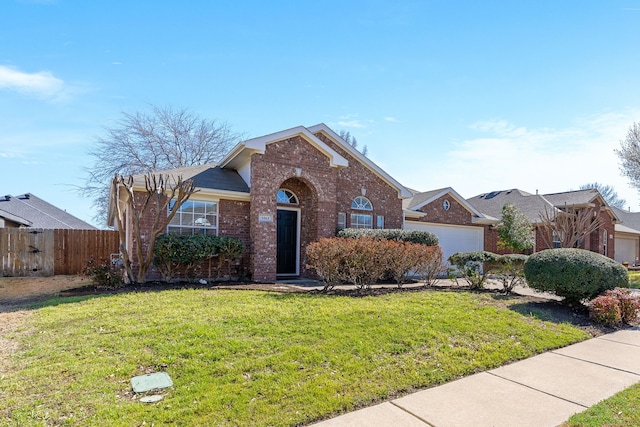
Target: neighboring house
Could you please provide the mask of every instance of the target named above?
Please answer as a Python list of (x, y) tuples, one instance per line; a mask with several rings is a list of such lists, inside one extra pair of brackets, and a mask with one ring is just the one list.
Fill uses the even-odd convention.
[(498, 223), (498, 219), (481, 213), (450, 187), (426, 192), (413, 191), (413, 197), (403, 201), (404, 215), (405, 219), (404, 228), (410, 230), (418, 230), (429, 231), (437, 235), (443, 254), (444, 261), (455, 252), (463, 252), (483, 250), (484, 246), (484, 234), (486, 226)]
[[(474, 208), (486, 215), (501, 219), (502, 208), (506, 203), (510, 203), (518, 207), (534, 226), (535, 230), (535, 242), (533, 252), (549, 248), (543, 237), (545, 231), (541, 225), (541, 216), (548, 212), (551, 217), (564, 210), (571, 209), (575, 210), (592, 209), (600, 216), (602, 223), (599, 229), (588, 236), (581, 242), (580, 247), (613, 258), (615, 257), (615, 233), (614, 226), (619, 222), (618, 218), (597, 190), (591, 189), (541, 195), (528, 193), (518, 189), (512, 189), (481, 194), (467, 200)], [(497, 230), (492, 226), (487, 226), (485, 230), (485, 250), (493, 252), (500, 252), (497, 247), (498, 237)]]
[(621, 223), (615, 224), (615, 260), (619, 262), (627, 262), (631, 265), (638, 265), (640, 258), (640, 213), (626, 211), (612, 206), (612, 208), (616, 216), (620, 219)]
[[(168, 227), (169, 233), (207, 233), (239, 237), (247, 244), (247, 264), (252, 280), (273, 282), (278, 277), (306, 276), (305, 248), (308, 244), (321, 238), (334, 236), (338, 228), (401, 228), (403, 224), (402, 199), (413, 197), (412, 193), (323, 124), (310, 127), (298, 127), (245, 141), (237, 145), (216, 165), (207, 165), (171, 171), (172, 175), (180, 175), (185, 179), (193, 178), (198, 189), (182, 207)], [(114, 225), (115, 206), (109, 205), (109, 225)], [(144, 190), (141, 177), (137, 177), (137, 190)], [(129, 246), (131, 244), (131, 230), (127, 230)]]
[(17, 196), (6, 195), (0, 198), (0, 228), (9, 227), (24, 227), (50, 229), (88, 229), (95, 230), (95, 227), (85, 222), (61, 209), (29, 193), (21, 195)]

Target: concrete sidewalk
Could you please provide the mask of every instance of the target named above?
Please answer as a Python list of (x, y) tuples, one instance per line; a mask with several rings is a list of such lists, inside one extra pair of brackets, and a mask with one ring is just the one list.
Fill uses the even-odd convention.
[(398, 427), (493, 426), (526, 426), (539, 427), (559, 425), (576, 413), (581, 412), (598, 402), (640, 381), (640, 329), (636, 327), (615, 332), (542, 354), (489, 371), (477, 374), (449, 383), (315, 424), (319, 427), (384, 427), (391, 426)]

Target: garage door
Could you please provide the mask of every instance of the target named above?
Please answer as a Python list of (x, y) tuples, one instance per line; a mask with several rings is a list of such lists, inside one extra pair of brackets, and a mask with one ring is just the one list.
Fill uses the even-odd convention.
[(638, 248), (638, 238), (627, 238), (616, 235), (615, 242), (615, 260), (619, 262), (628, 262), (633, 265), (637, 258)]
[(419, 230), (432, 232), (438, 237), (440, 245), (442, 249), (444, 259), (447, 260), (449, 256), (457, 252), (465, 252), (483, 250), (484, 246), (484, 229), (482, 227), (447, 225), (421, 222), (405, 221), (405, 229), (410, 230)]

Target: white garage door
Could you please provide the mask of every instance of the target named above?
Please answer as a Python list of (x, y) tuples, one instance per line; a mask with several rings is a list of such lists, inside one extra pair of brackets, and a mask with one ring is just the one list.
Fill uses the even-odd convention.
[(628, 238), (616, 236), (615, 241), (615, 260), (619, 262), (628, 262), (633, 265), (636, 260), (638, 251), (637, 244), (638, 246), (638, 238)]
[(421, 222), (405, 221), (405, 229), (427, 231), (434, 233), (438, 237), (443, 253), (443, 257), (446, 261), (449, 256), (457, 252), (465, 252), (483, 250), (484, 246), (484, 231), (483, 227), (448, 225)]

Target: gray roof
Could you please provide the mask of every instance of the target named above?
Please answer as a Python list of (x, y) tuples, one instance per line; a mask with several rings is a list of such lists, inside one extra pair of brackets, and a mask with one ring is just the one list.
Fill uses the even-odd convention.
[(97, 229), (94, 226), (41, 199), (29, 193), (13, 197), (15, 196), (8, 195), (0, 198), (0, 216), (4, 212), (20, 218), (26, 221), (17, 221), (34, 228), (55, 229)]
[(443, 189), (438, 189), (425, 192), (414, 192), (413, 190), (409, 190), (413, 193), (413, 198), (403, 199), (403, 209), (413, 209), (417, 206), (421, 204), (447, 189), (448, 188), (441, 188)]
[[(200, 188), (249, 193), (249, 188), (237, 171), (228, 169), (223, 169), (215, 165), (210, 164), (208, 165), (201, 165), (156, 172), (156, 174), (169, 175), (172, 179), (176, 179), (179, 175), (184, 180), (193, 179), (196, 186)], [(133, 178), (138, 182), (143, 182), (144, 175), (137, 175)]]
[(533, 223), (540, 223), (540, 213), (554, 209), (553, 205), (544, 197), (540, 195), (536, 195), (517, 189), (495, 191), (488, 193), (484, 193), (468, 199), (467, 202), (477, 210), (486, 215), (497, 218), (502, 218), (502, 208), (506, 203), (510, 203), (518, 207), (523, 214)]
[(593, 202), (596, 198), (601, 197), (597, 189), (585, 189), (583, 190), (571, 191), (559, 193), (546, 194), (542, 196), (555, 206), (560, 208), (564, 206), (585, 206)]
[(625, 226), (640, 232), (640, 212), (631, 212), (614, 207), (612, 209), (617, 217), (621, 220), (621, 223)]

